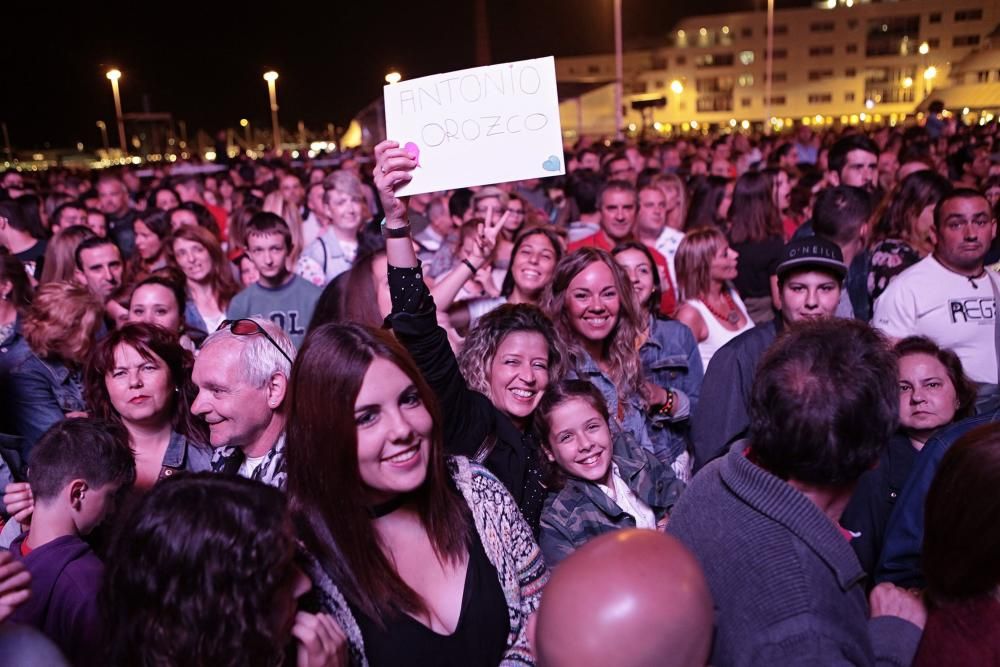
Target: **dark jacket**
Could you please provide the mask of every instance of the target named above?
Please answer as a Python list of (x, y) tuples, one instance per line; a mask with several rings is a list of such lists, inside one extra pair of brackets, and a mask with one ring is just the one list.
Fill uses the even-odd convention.
[(899, 494), (906, 482), (918, 453), (907, 436), (901, 433), (896, 433), (881, 454), (877, 467), (865, 473), (859, 481), (852, 497), (841, 518), (841, 525), (855, 535), (850, 543), (866, 573), (873, 575), (883, 543), (886, 525)]
[(668, 530), (690, 549), (702, 565), (716, 608), (716, 628), (710, 663), (730, 667), (788, 665), (909, 665), (920, 638), (920, 628), (897, 617), (881, 617), (869, 620), (864, 571), (838, 526), (804, 495), (784, 481), (749, 461), (741, 448), (712, 463), (695, 476), (672, 511)]
[[(561, 490), (547, 497), (541, 520), (541, 533), (539, 542), (547, 564), (552, 567), (594, 537), (617, 529), (635, 527), (635, 519), (623, 510), (593, 482), (569, 477)], [(620, 433), (615, 437), (613, 458), (622, 479), (637, 497), (652, 509), (658, 523), (662, 521), (677, 500), (684, 486), (671, 469), (645, 450), (628, 433)]]
[(924, 506), (926, 497), (938, 467), (946, 452), (961, 436), (980, 425), (1000, 422), (1000, 410), (991, 414), (969, 418), (943, 429), (930, 438), (916, 457), (913, 467), (886, 525), (884, 542), (879, 562), (875, 572), (875, 582), (888, 581), (904, 587), (923, 587), (925, 583), (920, 565), (924, 528)]
[(22, 561), (32, 577), (30, 598), (14, 610), (11, 620), (36, 627), (54, 641), (74, 665), (99, 664), (98, 658), (102, 645), (102, 626), (97, 600), (104, 574), (104, 566), (85, 541), (76, 536), (66, 536), (58, 538), (33, 550), (25, 556), (20, 555), (24, 535), (13, 541), (10, 549), (15, 558)]
[(439, 400), (444, 423), (444, 442), (448, 454), (480, 460), (477, 455), (484, 447), (490, 451), (482, 460), (483, 465), (501, 481), (513, 497), (536, 537), (545, 493), (537, 463), (540, 445), (532, 432), (522, 432), (482, 394), (470, 389), (461, 373), (445, 332), (437, 323), (435, 306), (418, 268), (406, 269), (389, 266), (388, 274), (394, 312), (387, 318), (397, 338), (410, 353), (428, 384)]
[(724, 454), (727, 448), (732, 442), (745, 437), (749, 426), (749, 408), (750, 394), (759, 361), (778, 335), (782, 322), (780, 317), (772, 321), (754, 327), (725, 344), (715, 353), (704, 376), (698, 406), (693, 412), (691, 430), (694, 452), (694, 468), (695, 472), (711, 460)]

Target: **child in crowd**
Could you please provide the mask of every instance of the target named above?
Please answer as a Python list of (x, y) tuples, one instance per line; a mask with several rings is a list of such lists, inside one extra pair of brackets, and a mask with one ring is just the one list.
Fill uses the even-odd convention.
[(551, 490), (542, 513), (540, 545), (547, 563), (553, 566), (592, 538), (609, 531), (632, 527), (662, 530), (667, 522), (667, 514), (684, 488), (671, 469), (645, 450), (626, 432), (612, 433), (606, 404), (599, 390), (589, 382), (581, 380), (566, 380), (548, 388), (539, 405), (535, 418), (548, 468), (547, 485)]
[(10, 552), (25, 565), (32, 578), (30, 599), (15, 610), (10, 620), (37, 627), (57, 644), (74, 665), (100, 664), (96, 657), (102, 648), (102, 625), (97, 602), (105, 566), (83, 538), (98, 526), (113, 509), (117, 497), (134, 483), (135, 462), (122, 429), (108, 422), (86, 419), (68, 419), (57, 423), (46, 432), (34, 447), (29, 462), (29, 478), (35, 502), (30, 531), (13, 542)]

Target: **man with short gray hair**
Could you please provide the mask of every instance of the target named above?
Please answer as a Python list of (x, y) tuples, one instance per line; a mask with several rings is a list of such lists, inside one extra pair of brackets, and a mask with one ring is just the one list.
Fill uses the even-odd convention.
[(199, 391), (190, 409), (209, 425), (211, 447), (216, 449), (212, 462), (213, 470), (258, 480), (283, 489), (286, 481), (284, 449), (285, 427), (288, 409), (286, 400), (295, 348), (286, 334), (275, 324), (263, 318), (246, 318), (226, 322), (205, 340), (194, 365), (192, 379)]

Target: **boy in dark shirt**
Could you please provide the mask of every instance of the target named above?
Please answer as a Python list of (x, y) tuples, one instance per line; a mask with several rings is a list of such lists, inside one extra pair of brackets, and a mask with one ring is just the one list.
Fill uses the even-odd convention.
[(32, 450), (28, 475), (35, 503), (30, 532), (17, 538), (9, 549), (23, 563), (32, 576), (30, 599), (15, 610), (10, 620), (36, 627), (56, 643), (74, 665), (95, 664), (99, 659), (102, 634), (97, 597), (102, 584), (104, 565), (82, 538), (98, 526), (113, 508), (120, 491), (128, 489), (135, 480), (135, 461), (122, 429), (106, 422), (87, 419), (68, 419), (56, 424), (45, 433)]

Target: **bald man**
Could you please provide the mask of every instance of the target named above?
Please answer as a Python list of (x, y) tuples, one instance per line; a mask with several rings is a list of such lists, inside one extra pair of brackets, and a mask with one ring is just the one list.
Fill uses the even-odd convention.
[(625, 529), (597, 537), (568, 557), (555, 571), (544, 592), (535, 627), (535, 651), (539, 667), (582, 667), (614, 665), (620, 667), (703, 667), (708, 660), (713, 628), (713, 605), (707, 584), (698, 562), (677, 539), (656, 531)]

